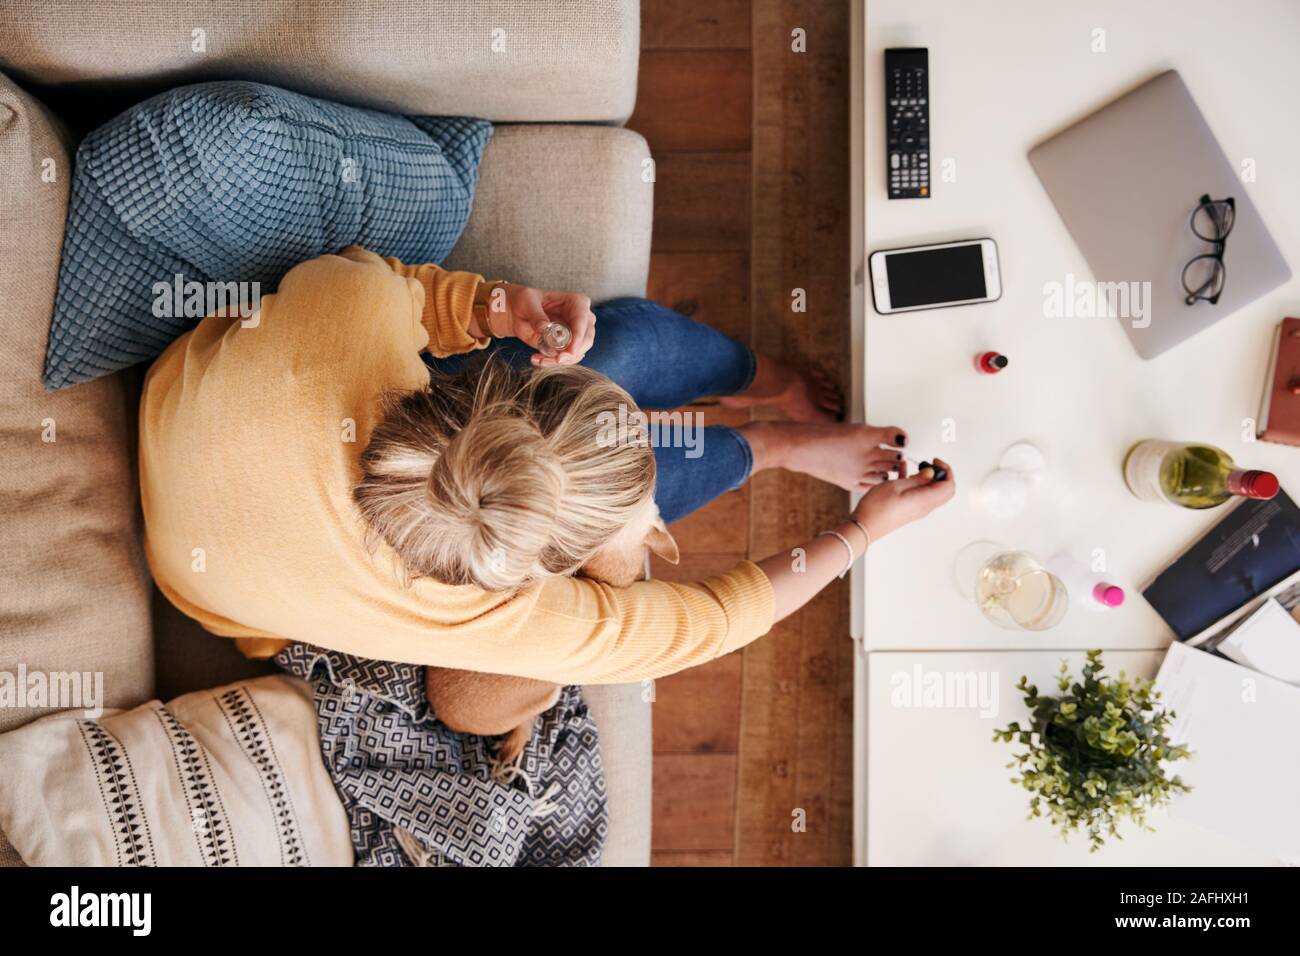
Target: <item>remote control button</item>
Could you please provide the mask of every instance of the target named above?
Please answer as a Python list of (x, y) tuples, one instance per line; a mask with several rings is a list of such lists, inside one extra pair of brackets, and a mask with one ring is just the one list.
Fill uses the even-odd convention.
[(890, 162), (891, 168), (897, 169), (900, 164), (900, 159), (899, 154), (893, 153), (890, 158)]

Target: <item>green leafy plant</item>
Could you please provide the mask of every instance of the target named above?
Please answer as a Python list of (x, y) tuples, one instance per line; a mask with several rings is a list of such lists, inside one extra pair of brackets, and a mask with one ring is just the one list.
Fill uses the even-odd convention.
[(1013, 781), (1032, 793), (1029, 818), (1047, 816), (1066, 838), (1073, 832), (1085, 829), (1093, 852), (1103, 847), (1106, 837), (1122, 839), (1116, 825), (1125, 817), (1142, 829), (1150, 830), (1145, 818), (1150, 810), (1167, 804), (1173, 795), (1190, 789), (1178, 776), (1168, 777), (1162, 764), (1191, 756), (1187, 747), (1173, 744), (1165, 735), (1167, 725), (1176, 715), (1157, 706), (1160, 696), (1150, 681), (1142, 678), (1127, 679), (1122, 670), (1117, 678), (1103, 677), (1102, 651), (1088, 651), (1081, 682), (1072, 683), (1066, 661), (1062, 661), (1057, 684), (1059, 696), (1044, 696), (1023, 676), (1017, 686), (1031, 712), (1031, 725), (1023, 728), (1018, 721), (994, 733), (994, 741), (1024, 744), (1028, 749), (1007, 765), (1020, 771)]

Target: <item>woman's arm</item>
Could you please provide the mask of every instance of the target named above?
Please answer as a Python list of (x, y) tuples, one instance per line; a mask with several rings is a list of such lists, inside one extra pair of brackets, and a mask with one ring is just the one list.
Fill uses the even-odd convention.
[(530, 616), (492, 652), (502, 661), (492, 669), (562, 684), (613, 683), (658, 678), (701, 664), (743, 646), (771, 629), (774, 597), (769, 580), (753, 562), (742, 562), (727, 572), (701, 581), (685, 583), (651, 580), (620, 587), (580, 577), (551, 578), (542, 584)]
[[(796, 611), (847, 568), (849, 555), (843, 541), (825, 534), (757, 563), (744, 562), (725, 574), (694, 583), (647, 581), (620, 588), (580, 578), (556, 578), (544, 582), (529, 620), (495, 653), (509, 656), (508, 672), (557, 683), (606, 683), (659, 678), (706, 662), (740, 648), (767, 633), (775, 622)], [(949, 477), (936, 483), (932, 469), (876, 486), (860, 502), (853, 515), (867, 527), (873, 545), (894, 530), (929, 513), (954, 495), (955, 486), (950, 466), (940, 460)], [(845, 521), (835, 528), (852, 546), (855, 559), (865, 551), (866, 535), (853, 521)]]
[[(933, 481), (934, 470), (928, 468), (911, 477), (883, 482), (873, 488), (860, 501), (852, 516), (858, 523), (848, 519), (831, 529), (847, 541), (855, 559), (890, 532), (927, 514), (953, 497), (955, 486), (951, 467), (936, 458), (936, 464), (948, 471), (944, 481)], [(792, 560), (793, 552), (776, 554), (758, 563), (771, 582), (774, 593), (774, 622), (795, 612), (846, 569), (850, 557), (844, 541), (826, 533), (801, 546), (801, 560)], [(871, 535), (869, 543), (862, 527)]]
[(439, 358), (484, 348), (491, 341), (489, 337), (471, 329), (475, 293), (484, 282), (483, 277), (474, 273), (445, 270), (432, 263), (408, 265), (393, 257), (384, 258), (359, 246), (352, 246), (340, 251), (339, 257), (364, 265), (388, 270), (405, 279), (419, 309), (417, 317), (428, 339), (423, 348)]
[(593, 344), (595, 319), (589, 298), (581, 294), (539, 289), (500, 280), (489, 282), (476, 273), (447, 271), (432, 263), (408, 265), (393, 257), (384, 258), (355, 245), (342, 251), (339, 256), (355, 261), (385, 266), (396, 274), (414, 281), (423, 291), (422, 323), (428, 335), (427, 351), (439, 358), (484, 348), (493, 338), (514, 337), (537, 349), (542, 331), (552, 322), (564, 322), (573, 334), (569, 345), (553, 357), (534, 355), (534, 365), (573, 364), (580, 361)]

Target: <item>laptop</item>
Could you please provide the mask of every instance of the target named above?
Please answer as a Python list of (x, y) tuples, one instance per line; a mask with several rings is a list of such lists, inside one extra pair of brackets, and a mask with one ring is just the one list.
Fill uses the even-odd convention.
[[(1167, 71), (1032, 149), (1028, 158), (1099, 283), (1125, 283), (1123, 291), (1141, 295), (1149, 285), (1149, 296), (1137, 301), (1149, 310), (1144, 314), (1110, 285), (1108, 294), (1134, 347), (1141, 357), (1150, 360), (1290, 280), (1291, 272), (1247, 194), (1236, 168), (1225, 156), (1177, 71)], [(1195, 256), (1214, 251), (1214, 246), (1194, 235), (1189, 223), (1204, 194), (1216, 200), (1234, 197), (1235, 215), (1223, 260), (1227, 272), (1217, 304), (1202, 300), (1188, 306), (1182, 280), (1184, 265)]]

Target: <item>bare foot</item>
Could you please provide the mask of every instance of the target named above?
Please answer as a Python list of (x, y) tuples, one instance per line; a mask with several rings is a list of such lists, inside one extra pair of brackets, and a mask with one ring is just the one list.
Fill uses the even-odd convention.
[(843, 405), (838, 389), (828, 376), (815, 368), (803, 372), (762, 354), (756, 356), (757, 363), (754, 380), (746, 391), (737, 395), (720, 397), (719, 404), (729, 407), (745, 407), (764, 406), (780, 409), (792, 421), (812, 423), (828, 423), (836, 421), (843, 414)]
[(754, 456), (754, 471), (780, 467), (806, 474), (850, 491), (865, 490), (887, 479), (891, 470), (906, 473), (902, 453), (896, 449), (906, 444), (906, 432), (896, 427), (881, 428), (863, 424), (802, 424), (779, 422), (757, 422), (739, 428), (749, 442)]

